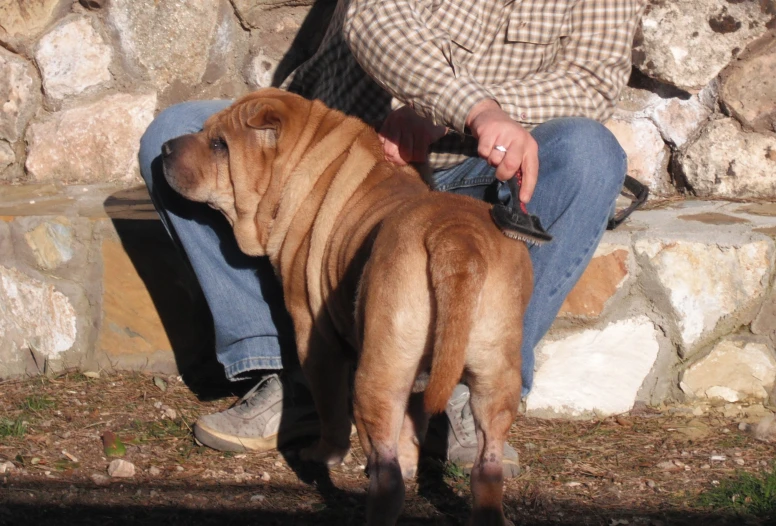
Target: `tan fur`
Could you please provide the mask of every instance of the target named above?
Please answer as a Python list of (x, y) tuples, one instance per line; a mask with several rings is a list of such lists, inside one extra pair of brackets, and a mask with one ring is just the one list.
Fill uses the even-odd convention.
[[(506, 433), (517, 412), (520, 393), (520, 348), (523, 313), (530, 297), (532, 276), (526, 246), (503, 236), (490, 218), (488, 205), (466, 197), (430, 192), (416, 171), (385, 163), (377, 135), (365, 123), (278, 89), (266, 89), (250, 95), (208, 120), (203, 132), (175, 139), (165, 145), (164, 172), (171, 186), (186, 197), (220, 209), (233, 227), (239, 246), (247, 253), (268, 256), (282, 282), (286, 305), (294, 323), (300, 360), (322, 423), (321, 439), (302, 457), (331, 464), (341, 461), (349, 448), (348, 385), (349, 359), (358, 356), (353, 410), (362, 446), (369, 458), (371, 486), (366, 520), (371, 525), (394, 524), (404, 502), (402, 477), (414, 474), (427, 413), (442, 411), (456, 383), (465, 380), (472, 392), (471, 404), (479, 439), (479, 454), (471, 475), (474, 506), (471, 524), (503, 525), (501, 456)], [(431, 368), (424, 399), (409, 398), (417, 376)]]

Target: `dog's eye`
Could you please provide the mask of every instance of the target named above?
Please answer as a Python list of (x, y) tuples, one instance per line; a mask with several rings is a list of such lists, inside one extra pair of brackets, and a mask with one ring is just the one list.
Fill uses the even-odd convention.
[(215, 151), (221, 151), (227, 149), (227, 145), (223, 138), (217, 137), (211, 139), (210, 144), (211, 149)]

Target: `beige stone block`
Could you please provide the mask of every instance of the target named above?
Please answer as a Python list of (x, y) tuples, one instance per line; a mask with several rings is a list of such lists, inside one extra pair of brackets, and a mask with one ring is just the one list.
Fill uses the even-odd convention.
[(689, 90), (699, 90), (708, 84), (734, 57), (767, 31), (766, 24), (773, 16), (757, 2), (744, 2), (721, 0), (673, 0), (650, 3), (642, 21), (642, 36), (637, 39), (634, 52), (634, 64), (647, 75), (678, 87)]
[(767, 401), (776, 380), (776, 360), (765, 344), (730, 340), (723, 340), (713, 348), (710, 354), (689, 368), (684, 372), (680, 386), (685, 393), (697, 398), (720, 399), (733, 403), (746, 400)]
[(178, 2), (151, 0), (111, 0), (108, 9), (107, 21), (117, 34), (124, 55), (132, 64), (149, 77), (157, 87), (163, 89), (175, 81), (188, 85), (198, 84), (202, 79), (207, 67), (210, 55), (210, 49), (215, 37), (221, 1), (205, 0), (189, 0), (185, 2)]
[(726, 107), (745, 124), (757, 131), (764, 132), (771, 132), (776, 131), (776, 38), (771, 38), (769, 42), (750, 56), (730, 68), (724, 78), (720, 95)]
[(597, 317), (602, 313), (607, 302), (624, 283), (629, 274), (627, 262), (629, 252), (624, 249), (615, 249), (607, 253), (593, 258), (577, 284), (566, 298), (560, 310), (560, 316), (569, 317), (581, 316), (586, 317)]
[(49, 221), (42, 223), (31, 231), (25, 233), (25, 239), (41, 269), (52, 270), (73, 259), (75, 238), (72, 226), (67, 218), (61, 217), (54, 221)]
[(88, 18), (71, 19), (57, 27), (42, 37), (36, 49), (35, 58), (41, 70), (45, 93), (50, 97), (59, 100), (81, 93), (90, 88), (109, 82), (112, 78), (109, 68), (113, 55), (112, 48), (105, 43), (102, 38), (95, 30)]
[(689, 146), (679, 160), (688, 182), (698, 196), (707, 197), (744, 198), (761, 198), (772, 199), (776, 198), (776, 137), (767, 134), (749, 133), (740, 129), (732, 119), (721, 119), (712, 122), (704, 128), (697, 140)]
[(635, 117), (624, 112), (618, 114), (607, 122), (606, 126), (615, 136), (628, 157), (628, 174), (648, 186), (653, 194), (664, 195), (675, 193), (670, 181), (667, 169), (668, 159), (668, 150), (656, 125), (647, 118)]
[(120, 242), (105, 239), (102, 246), (103, 274), (102, 318), (96, 347), (98, 352), (106, 354), (111, 361), (129, 358), (134, 363), (142, 363), (144, 357), (155, 360), (159, 352), (171, 353), (171, 344), (165, 331), (150, 294)]
[(40, 100), (40, 83), (34, 66), (19, 56), (8, 52), (0, 48), (0, 138), (13, 142), (21, 137)]
[(139, 182), (139, 171), (137, 160), (140, 138), (153, 118), (156, 101), (156, 94), (131, 95), (127, 94), (117, 94), (105, 97), (93, 103), (59, 112), (44, 121), (33, 124), (27, 134), (28, 152), (26, 167), (31, 179), (37, 182), (55, 181), (59, 183)]
[(0, 42), (17, 43), (35, 38), (51, 23), (62, 6), (67, 3), (60, 0), (0, 0)]
[[(645, 270), (654, 275), (662, 290), (661, 295), (667, 299), (677, 324), (683, 345), (689, 347), (701, 342), (712, 333), (721, 321), (732, 322), (746, 311), (761, 302), (766, 292), (771, 274), (772, 246), (771, 241), (755, 241), (736, 246), (722, 246), (716, 244), (674, 240), (642, 239), (635, 244), (636, 253), (646, 258)], [(751, 318), (740, 322), (749, 323)]]

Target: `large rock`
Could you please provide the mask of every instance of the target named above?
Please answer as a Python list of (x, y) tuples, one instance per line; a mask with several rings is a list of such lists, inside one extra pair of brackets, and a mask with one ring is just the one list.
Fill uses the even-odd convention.
[(710, 243), (646, 238), (636, 241), (635, 252), (645, 258), (643, 270), (651, 275), (660, 288), (658, 300), (666, 299), (675, 319), (684, 354), (711, 335), (723, 319), (729, 325), (749, 323), (754, 314), (748, 319), (738, 319), (762, 301), (768, 286), (773, 258), (772, 242), (766, 241), (755, 241), (736, 246), (724, 246)]
[(528, 415), (545, 417), (562, 416), (584, 416), (617, 414), (630, 410), (635, 402), (638, 391), (654, 364), (659, 351), (658, 330), (646, 316), (640, 316), (633, 319), (615, 322), (600, 330), (585, 330), (561, 340), (545, 344), (542, 348), (542, 363), (536, 374), (533, 388), (526, 401)]
[(717, 344), (709, 355), (687, 369), (684, 373), (680, 386), (685, 393), (696, 398), (721, 399), (731, 403), (747, 400), (763, 402), (767, 401), (776, 381), (776, 358), (765, 344), (759, 343), (738, 341), (726, 339)]
[(247, 25), (253, 28), (264, 28), (268, 17), (268, 13), (270, 14), (279, 7), (286, 5), (301, 6), (312, 6), (316, 0), (296, 0), (292, 3), (287, 0), (233, 0), (236, 11), (241, 20)]
[[(30, 349), (45, 357), (52, 357), (70, 349), (76, 341), (77, 331), (75, 310), (66, 296), (52, 286), (32, 278), (14, 269), (0, 266), (0, 342), (11, 342), (17, 350)], [(19, 361), (21, 356), (1, 356), (0, 363)]]
[(756, 131), (765, 132), (776, 132), (776, 37), (772, 37), (740, 61), (731, 66), (730, 70), (725, 72), (720, 96), (727, 109), (742, 122)]
[(16, 159), (15, 154), (12, 148), (6, 142), (0, 141), (0, 174), (9, 166), (14, 163)]
[(0, 0), (0, 42), (15, 46), (35, 38), (54, 20), (59, 12), (66, 8), (69, 2), (65, 0)]
[(641, 88), (626, 87), (621, 95), (616, 115), (627, 121), (629, 113), (632, 118), (646, 118), (653, 122), (665, 142), (679, 149), (695, 135), (713, 112), (716, 101), (716, 83), (712, 83), (696, 95), (688, 95), (675, 88), (652, 81), (641, 80), (647, 85)]
[(22, 58), (0, 48), (0, 138), (13, 142), (21, 137), (40, 100), (40, 83), (34, 67)]
[(628, 174), (648, 186), (653, 193), (659, 195), (668, 195), (674, 193), (667, 169), (669, 152), (657, 128), (650, 120), (625, 112), (618, 111), (613, 118), (606, 123), (607, 127), (615, 136), (628, 157)]
[(776, 137), (769, 135), (743, 132), (732, 119), (721, 119), (712, 122), (703, 130), (697, 140), (689, 146), (680, 158), (680, 164), (689, 184), (697, 196), (708, 197), (776, 199)]
[(33, 124), (27, 136), (28, 154), (26, 165), (30, 178), (36, 181), (55, 181), (63, 183), (130, 182), (139, 181), (137, 158), (140, 137), (152, 120), (156, 102), (156, 94), (129, 95), (120, 94), (108, 96), (91, 104), (59, 112), (42, 122)]
[(109, 68), (113, 56), (112, 48), (105, 43), (102, 38), (95, 30), (89, 18), (80, 17), (66, 21), (42, 37), (36, 49), (35, 58), (42, 72), (44, 89), (46, 94), (56, 100), (79, 94), (91, 87), (109, 82), (112, 78)]
[(131, 61), (131, 65), (148, 75), (157, 87), (165, 88), (175, 80), (187, 85), (199, 84), (208, 65), (211, 44), (214, 38), (221, 1), (203, 0), (190, 0), (186, 2), (160, 2), (156, 0), (112, 0), (109, 6), (108, 21), (114, 28), (125, 56)]
[(772, 335), (776, 336), (776, 289), (773, 289), (769, 297), (764, 303), (760, 311), (751, 324), (751, 330), (754, 334), (761, 335)]
[(634, 64), (646, 74), (667, 83), (689, 90), (698, 90), (708, 84), (730, 61), (734, 56), (767, 31), (766, 24), (774, 15), (770, 11), (769, 0), (757, 1), (727, 0), (674, 0), (652, 2), (645, 13), (642, 24), (642, 35), (636, 39)]

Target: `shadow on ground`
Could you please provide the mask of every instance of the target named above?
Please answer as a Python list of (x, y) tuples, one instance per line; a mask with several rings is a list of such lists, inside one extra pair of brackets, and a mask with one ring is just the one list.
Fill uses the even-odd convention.
[[(60, 525), (64, 524), (95, 525), (134, 525), (155, 524), (199, 526), (241, 524), (274, 525), (330, 525), (343, 526), (363, 524), (365, 499), (364, 493), (338, 490), (327, 497), (322, 502), (310, 504), (309, 489), (302, 487), (286, 487), (211, 485), (184, 486), (171, 484), (138, 483), (115, 483), (110, 488), (76, 484), (48, 483), (35, 484), (29, 483), (12, 487), (0, 501), (0, 524)], [(692, 525), (774, 524), (767, 519), (762, 520), (687, 511), (674, 511), (568, 506), (561, 504), (539, 506), (517, 502), (508, 498), (506, 502), (508, 516), (519, 525), (589, 525), (638, 524), (645, 526)], [(422, 496), (409, 493), (399, 525), (464, 525), (470, 509), (462, 497), (453, 501), (432, 503)]]

